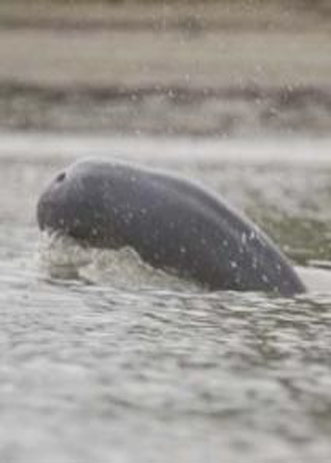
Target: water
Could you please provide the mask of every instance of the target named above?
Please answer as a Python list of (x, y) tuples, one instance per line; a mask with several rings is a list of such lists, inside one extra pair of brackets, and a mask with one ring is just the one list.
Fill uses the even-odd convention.
[[(331, 454), (330, 434), (331, 430), (331, 286), (330, 207), (331, 183), (330, 140), (237, 140), (227, 141), (207, 140), (117, 139), (29, 134), (1, 134), (0, 139), (1, 182), (0, 187), (0, 344), (0, 460), (7, 463), (161, 462), (296, 462), (329, 461)], [(264, 294), (225, 292), (211, 293), (150, 271), (125, 250), (121, 255), (91, 254), (92, 261), (77, 275), (50, 271), (45, 264), (45, 250), (35, 222), (35, 204), (42, 187), (56, 171), (80, 156), (107, 156), (111, 152), (122, 158), (170, 169), (195, 178), (217, 190), (266, 229), (296, 262), (300, 273), (311, 290), (307, 294), (291, 299), (273, 298)], [(53, 251), (63, 263), (67, 257), (67, 247)]]

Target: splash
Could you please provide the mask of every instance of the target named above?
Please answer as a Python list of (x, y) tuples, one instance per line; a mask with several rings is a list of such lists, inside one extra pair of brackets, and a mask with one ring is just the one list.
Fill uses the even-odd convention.
[(93, 284), (108, 285), (121, 289), (167, 289), (183, 291), (193, 290), (201, 290), (201, 287), (190, 281), (185, 280), (159, 269), (156, 269), (144, 262), (133, 248), (125, 247), (118, 250), (93, 248), (83, 246), (72, 238), (54, 233), (42, 232), (39, 249), (39, 260), (41, 268), (53, 278), (68, 279), (80, 279)]

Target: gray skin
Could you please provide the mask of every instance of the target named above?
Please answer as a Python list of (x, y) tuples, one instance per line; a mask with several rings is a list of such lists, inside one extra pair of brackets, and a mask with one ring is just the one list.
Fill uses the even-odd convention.
[(37, 216), (40, 230), (46, 229), (68, 235), (90, 246), (116, 249), (126, 246), (132, 247), (149, 264), (188, 279), (194, 280), (213, 290), (267, 291), (289, 296), (306, 291), (305, 287), (284, 255), (261, 230), (226, 204), (220, 197), (185, 179), (124, 163), (99, 160), (86, 160), (75, 163), (56, 176), (40, 197), (37, 208)]

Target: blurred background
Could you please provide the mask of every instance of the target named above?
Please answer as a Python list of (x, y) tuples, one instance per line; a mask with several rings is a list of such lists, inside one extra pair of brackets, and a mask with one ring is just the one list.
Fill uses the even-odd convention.
[(133, 1), (1, 0), (0, 8), (0, 131), (84, 131), (109, 134), (211, 136), (221, 137), (296, 136), (323, 137), (331, 132), (331, 3), (327, 0), (287, 0)]

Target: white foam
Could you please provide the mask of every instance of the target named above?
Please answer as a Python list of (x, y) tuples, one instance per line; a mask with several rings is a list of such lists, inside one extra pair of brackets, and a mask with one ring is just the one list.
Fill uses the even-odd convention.
[(128, 289), (153, 288), (158, 289), (187, 290), (200, 288), (193, 283), (161, 270), (152, 267), (142, 260), (138, 254), (130, 247), (124, 247), (118, 250), (92, 248), (82, 246), (72, 239), (61, 235), (42, 233), (40, 244), (40, 265), (51, 277), (65, 279), (77, 278), (87, 280), (92, 283), (112, 286), (118, 288)]

